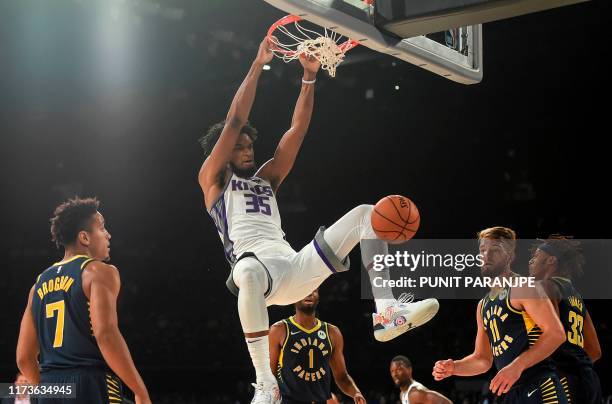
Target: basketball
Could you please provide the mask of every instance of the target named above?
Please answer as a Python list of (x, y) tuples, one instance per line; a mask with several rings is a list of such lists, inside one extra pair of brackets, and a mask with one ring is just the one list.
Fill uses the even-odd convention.
[(410, 240), (415, 234), (419, 227), (420, 221), (420, 217), (418, 209), (414, 203), (408, 197), (397, 195), (392, 195), (385, 197), (378, 201), (374, 207), (371, 217), (371, 223), (374, 230), (379, 239), (395, 244)]

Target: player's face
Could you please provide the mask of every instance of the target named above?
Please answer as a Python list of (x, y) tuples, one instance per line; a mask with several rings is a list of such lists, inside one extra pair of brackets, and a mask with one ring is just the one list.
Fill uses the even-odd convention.
[(529, 262), (529, 274), (534, 277), (538, 280), (546, 279), (549, 275), (548, 267), (550, 255), (544, 251), (536, 249), (532, 257)]
[(304, 312), (310, 314), (314, 313), (318, 305), (319, 301), (319, 294), (318, 289), (310, 294), (306, 297), (296, 303), (296, 310)]
[(110, 233), (106, 230), (104, 218), (99, 211), (95, 215), (90, 227), (89, 231), (87, 231), (89, 244), (88, 248), (92, 258), (104, 261), (110, 259), (110, 241), (111, 237)]
[(24, 375), (20, 374), (17, 378), (15, 382), (15, 384), (28, 384), (28, 381)]
[(233, 149), (230, 163), (234, 172), (241, 177), (249, 177), (253, 175), (255, 171), (255, 166), (253, 142), (251, 138), (246, 134), (242, 133), (239, 138)]
[(508, 251), (508, 246), (501, 240), (487, 239), (480, 240), (479, 252), (482, 256), (482, 259), (484, 263), (481, 269), (482, 276), (488, 276), (493, 277), (502, 274), (508, 267), (512, 259), (511, 255)]
[(411, 368), (406, 367), (403, 362), (391, 362), (390, 369), (390, 374), (392, 379), (394, 383), (397, 387), (401, 387), (405, 386), (409, 383), (411, 376)]

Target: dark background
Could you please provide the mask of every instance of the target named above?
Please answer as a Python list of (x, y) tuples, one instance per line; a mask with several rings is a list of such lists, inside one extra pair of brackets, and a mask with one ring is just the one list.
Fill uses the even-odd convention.
[[(213, 123), (222, 120), (268, 26), (284, 14), (261, 1), (216, 0), (212, 1), (178, 0), (161, 5), (146, 1), (17, 0), (0, 2), (0, 67), (1, 257), (5, 267), (0, 278), (0, 381), (11, 381), (16, 370), (14, 356), (19, 323), (28, 291), (40, 271), (63, 256), (50, 242), (48, 220), (55, 206), (70, 195), (99, 196), (112, 238), (113, 261), (123, 276), (119, 311), (122, 330), (155, 401), (168, 403), (250, 400), (246, 386), (254, 377), (238, 321), (235, 299), (223, 286), (228, 270), (216, 232), (205, 211), (196, 176), (203, 157), (196, 139)], [(484, 81), (472, 86), (459, 85), (393, 58), (358, 48), (339, 69), (336, 80), (319, 73), (315, 109), (310, 131), (295, 166), (279, 194), (284, 230), (295, 249), (309, 242), (320, 225), (328, 225), (359, 203), (373, 203), (386, 194), (405, 194), (414, 200), (421, 212), (420, 238), (472, 238), (479, 229), (495, 225), (512, 226), (523, 239), (561, 232), (580, 238), (609, 238), (609, 152), (605, 138), (609, 121), (607, 49), (610, 31), (603, 25), (610, 13), (609, 1), (592, 2), (484, 25)], [(325, 281), (319, 315), (343, 329), (348, 370), (374, 403), (394, 390), (388, 372), (389, 359), (400, 353), (413, 359), (416, 379), (462, 403), (463, 395), (478, 396), (488, 377), (434, 382), (430, 375), (434, 360), (471, 354), (476, 326), (474, 301), (442, 301), (439, 314), (428, 324), (384, 345), (372, 339), (371, 302), (360, 300), (357, 269)], [(263, 73), (251, 119), (261, 134), (256, 147), (260, 162), (268, 158), (289, 123), (301, 76), (299, 64), (273, 61), (271, 70)], [(608, 394), (612, 365), (607, 354), (612, 345), (608, 301), (588, 301), (605, 355), (596, 365)], [(289, 307), (271, 309), (271, 322), (291, 314)]]

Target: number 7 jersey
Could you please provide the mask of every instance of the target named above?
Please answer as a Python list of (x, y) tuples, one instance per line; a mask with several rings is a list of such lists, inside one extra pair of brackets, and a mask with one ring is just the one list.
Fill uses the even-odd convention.
[(32, 299), (32, 311), (37, 331), (38, 342), (40, 351), (39, 363), (41, 372), (52, 369), (61, 369), (81, 367), (95, 367), (103, 369), (108, 369), (93, 335), (89, 310), (89, 302), (83, 291), (81, 274), (86, 265), (93, 260), (85, 255), (78, 255), (62, 262), (57, 263), (46, 269), (38, 278), (34, 287), (34, 293)]
[(289, 255), (295, 252), (286, 240), (281, 225), (281, 220), (275, 195), (271, 186), (266, 180), (256, 177), (242, 178), (232, 174), (223, 192), (208, 212), (213, 220), (224, 247), (225, 257), (232, 266), (238, 257), (245, 252), (250, 252), (263, 256)]

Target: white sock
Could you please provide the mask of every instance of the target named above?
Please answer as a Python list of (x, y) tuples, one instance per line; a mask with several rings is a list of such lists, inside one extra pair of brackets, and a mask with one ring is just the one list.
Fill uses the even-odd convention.
[(376, 309), (378, 313), (384, 313), (387, 307), (391, 306), (396, 302), (391, 287), (387, 286), (383, 287), (374, 287), (374, 278), (381, 278), (388, 281), (390, 278), (390, 273), (389, 268), (386, 267), (381, 270), (377, 271), (372, 268), (374, 255), (384, 255), (388, 254), (388, 246), (386, 242), (376, 239), (367, 239), (360, 242), (362, 261), (367, 267), (367, 272), (370, 279), (371, 286), (374, 299), (375, 299)]
[(381, 271), (376, 271), (370, 268), (367, 272), (370, 278), (370, 281), (372, 286), (372, 290), (375, 300), (376, 311), (379, 313), (384, 313), (387, 308), (395, 304), (396, 300), (393, 295), (391, 288), (387, 287), (374, 287), (374, 278), (379, 277), (388, 281), (389, 277), (389, 272), (388, 268)]
[(245, 338), (256, 374), (256, 383), (265, 382), (277, 382), (272, 372), (270, 367), (269, 344), (269, 340), (267, 335), (259, 337), (251, 338)]

